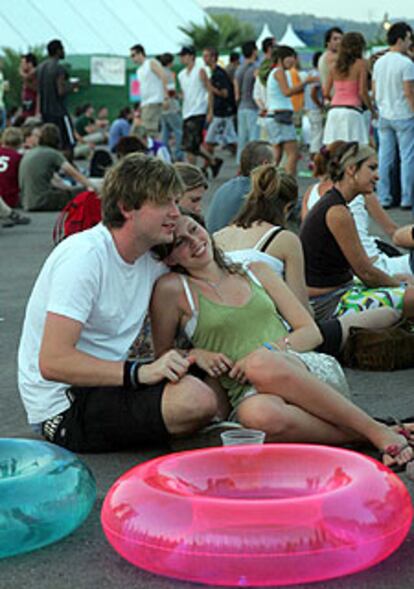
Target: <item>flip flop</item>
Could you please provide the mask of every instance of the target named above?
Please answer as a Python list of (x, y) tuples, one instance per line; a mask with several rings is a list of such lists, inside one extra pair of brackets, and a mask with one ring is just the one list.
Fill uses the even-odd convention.
[(405, 463), (403, 464), (394, 463), (387, 465), (384, 462), (384, 456), (387, 455), (395, 459), (405, 450), (412, 447), (408, 442), (404, 444), (392, 444), (388, 446), (380, 453), (381, 455), (382, 463), (389, 468), (395, 473), (404, 472), (407, 466), (407, 464), (413, 460), (413, 457)]

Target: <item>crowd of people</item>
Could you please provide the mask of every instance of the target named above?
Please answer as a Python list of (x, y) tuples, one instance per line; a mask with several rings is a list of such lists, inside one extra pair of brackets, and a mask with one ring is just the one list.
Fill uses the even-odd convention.
[[(393, 202), (391, 167), (401, 169), (401, 208), (414, 205), (414, 65), (411, 59), (412, 31), (406, 23), (395, 23), (388, 32), (389, 50), (370, 64), (363, 57), (365, 42), (359, 33), (328, 30), (325, 51), (315, 55), (312, 70), (302, 74), (296, 51), (266, 38), (261, 59), (255, 41), (246, 42), (225, 69), (215, 48), (206, 47), (200, 64), (192, 47), (183, 47), (178, 56), (183, 67), (175, 80), (172, 53), (150, 58), (141, 44), (131, 47), (141, 91), (139, 110), (125, 106), (111, 124), (107, 111), (85, 104), (73, 125), (63, 99), (70, 90), (66, 72), (59, 62), (65, 53), (59, 40), (48, 43), (49, 58), (39, 65), (24, 58), (26, 108), (36, 106), (19, 128), (10, 127), (3, 132), (3, 149), (16, 151), (17, 181), (14, 194), (0, 188), (11, 224), (25, 221), (16, 208), (21, 204), (25, 210), (59, 210), (84, 188), (100, 193), (102, 222), (62, 241), (51, 253), (40, 272), (28, 302), (18, 353), (18, 385), (31, 427), (45, 439), (79, 452), (103, 452), (159, 443), (178, 435), (187, 435), (215, 423), (262, 429), (270, 441), (342, 444), (365, 441), (376, 447), (386, 465), (403, 467), (414, 458), (414, 423), (387, 425), (354, 405), (340, 361), (352, 327), (387, 329), (402, 318), (414, 319), (414, 225), (398, 227), (384, 209)], [(296, 174), (298, 151), (298, 113), (302, 113), (310, 125), (309, 151), (315, 182), (301, 199)], [(218, 177), (224, 160), (216, 154), (225, 148), (240, 166), (237, 175), (221, 185), (206, 204), (203, 199), (210, 179)], [(83, 175), (73, 162), (73, 156), (90, 158), (91, 168), (102, 173)], [(386, 243), (370, 233), (370, 214), (390, 238)], [(297, 232), (287, 227), (289, 218), (301, 206), (302, 224)], [(22, 157), (23, 130), (33, 125)], [(143, 333), (147, 348), (145, 355), (139, 342)], [(41, 113), (41, 122), (31, 123), (32, 116)]]

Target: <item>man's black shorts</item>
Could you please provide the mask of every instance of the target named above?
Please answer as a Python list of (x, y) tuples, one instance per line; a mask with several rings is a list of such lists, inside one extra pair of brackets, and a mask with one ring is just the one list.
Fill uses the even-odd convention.
[(161, 400), (166, 381), (156, 385), (148, 386), (142, 385), (139, 390), (116, 387), (72, 387), (67, 394), (71, 402), (70, 408), (61, 415), (43, 423), (42, 432), (46, 439), (75, 452), (107, 452), (149, 446), (160, 446), (165, 445), (169, 437), (161, 412)]
[(183, 129), (182, 150), (198, 156), (200, 148), (203, 142), (203, 132), (205, 127), (206, 119), (206, 115), (197, 115), (185, 119), (183, 123)]

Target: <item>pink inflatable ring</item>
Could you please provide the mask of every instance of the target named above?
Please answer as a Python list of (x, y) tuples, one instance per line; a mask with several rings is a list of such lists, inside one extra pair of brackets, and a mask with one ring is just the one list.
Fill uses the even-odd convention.
[(412, 519), (412, 507), (408, 491), (397, 476), (375, 460), (351, 451), (329, 447), (297, 444), (271, 444), (260, 446), (235, 446), (198, 450), (164, 456), (137, 466), (120, 477), (107, 494), (102, 510), (102, 525), (109, 542), (128, 561), (151, 572), (179, 579), (215, 585), (283, 585), (317, 581), (346, 575), (374, 565), (395, 551), (407, 535)]

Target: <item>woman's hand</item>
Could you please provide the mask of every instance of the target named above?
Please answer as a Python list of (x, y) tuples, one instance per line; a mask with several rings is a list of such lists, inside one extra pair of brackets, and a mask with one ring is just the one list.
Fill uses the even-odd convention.
[(229, 377), (237, 381), (242, 384), (246, 384), (247, 380), (245, 373), (245, 366), (247, 357), (245, 357), (236, 362), (229, 373)]
[(225, 354), (212, 352), (196, 348), (190, 351), (188, 355), (188, 359), (193, 359), (199, 367), (207, 372), (210, 377), (218, 377), (229, 372), (232, 369), (233, 363)]

